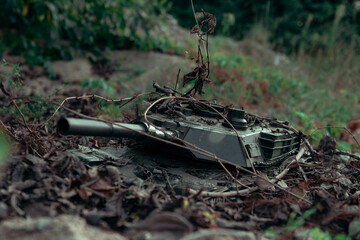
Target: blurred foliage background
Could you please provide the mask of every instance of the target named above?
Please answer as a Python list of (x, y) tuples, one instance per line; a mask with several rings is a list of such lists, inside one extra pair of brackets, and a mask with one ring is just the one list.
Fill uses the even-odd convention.
[[(167, 21), (166, 13), (170, 13), (177, 18), (180, 25), (187, 29), (191, 29), (194, 24), (194, 19), (190, 1), (176, 0), (171, 1), (167, 0), (117, 0), (113, 1), (97, 0), (93, 1), (79, 0), (58, 0), (54, 1), (38, 0), (2, 0), (2, 10), (0, 14), (2, 40), (0, 48), (10, 47), (17, 53), (26, 53), (28, 59), (41, 55), (54, 59), (71, 59), (76, 51), (82, 49), (97, 51), (105, 48), (116, 49), (134, 48), (164, 50), (160, 42), (150, 33), (162, 23)], [(335, 51), (334, 47), (340, 47), (339, 43), (351, 46), (353, 51), (359, 52), (360, 18), (357, 1), (353, 0), (324, 0), (320, 1), (304, 0), (277, 1), (269, 0), (224, 0), (197, 0), (193, 2), (199, 12), (203, 9), (217, 16), (217, 23), (216, 34), (230, 37), (240, 40), (250, 35), (254, 26), (261, 25), (264, 30), (262, 40), (271, 44), (271, 48), (288, 54), (303, 52), (314, 54)], [(166, 36), (171, 43), (171, 34)]]
[[(360, 2), (352, 0), (194, 0), (194, 5), (197, 15), (201, 16), (201, 10), (215, 14), (217, 21), (214, 37), (210, 38), (211, 74), (212, 84), (205, 89), (207, 99), (215, 98), (224, 103), (232, 103), (236, 106), (267, 115), (284, 118), (294, 123), (299, 130), (309, 133), (318, 127), (331, 126), (347, 126), (353, 134), (360, 129), (360, 67), (359, 63), (360, 31)], [(197, 41), (190, 37), (189, 31), (195, 24), (190, 1), (176, 0), (51, 0), (1, 0), (0, 23), (0, 56), (5, 50), (17, 55), (22, 55), (31, 66), (38, 65), (45, 67), (47, 62), (58, 59), (69, 60), (90, 53), (101, 58), (106, 50), (133, 49), (144, 51), (157, 51), (191, 58), (196, 52)], [(324, 133), (338, 137), (340, 149), (348, 150), (356, 148), (355, 141), (340, 129), (326, 128), (311, 136), (313, 141), (318, 141)], [(81, 84), (85, 86), (100, 86), (113, 97), (116, 93), (113, 81), (104, 79), (92, 79)], [(107, 110), (104, 102), (104, 112), (117, 111), (112, 104)]]
[(82, 0), (57, 0), (53, 1), (39, 0), (3, 0), (0, 15), (0, 19), (2, 23), (1, 34), (2, 39), (0, 48), (10, 47), (14, 54), (24, 54), (28, 62), (32, 64), (41, 64), (44, 59), (73, 59), (78, 51), (84, 50), (99, 53), (106, 48), (111, 49), (127, 49), (132, 48), (162, 50), (160, 39), (153, 39), (153, 26), (159, 26), (161, 22), (166, 21), (164, 17), (168, 5), (166, 1), (160, 0), (149, 1), (141, 0), (130, 1), (126, 0), (117, 0), (113, 1), (97, 0), (92, 1)]
[[(322, 0), (318, 1), (310, 0), (291, 0), (287, 1), (257, 0), (250, 1), (246, 0), (199, 0), (195, 2), (199, 9), (203, 8), (217, 16), (218, 24), (216, 33), (236, 38), (241, 39), (247, 36), (254, 25), (261, 24), (267, 32), (267, 39), (272, 45), (274, 49), (288, 53), (303, 51), (314, 54), (320, 51), (330, 51), (334, 46), (335, 42), (339, 42), (356, 45), (357, 52), (359, 51), (360, 17), (355, 1), (333, 0)], [(193, 24), (191, 6), (188, 1), (174, 0), (170, 12), (179, 19), (179, 23), (186, 28), (191, 28)]]

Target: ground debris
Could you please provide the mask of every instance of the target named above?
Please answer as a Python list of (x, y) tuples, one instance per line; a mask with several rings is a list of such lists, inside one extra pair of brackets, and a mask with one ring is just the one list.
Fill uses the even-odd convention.
[[(121, 233), (118, 238), (141, 239), (147, 238), (162, 239), (216, 239), (226, 235), (231, 239), (260, 239), (265, 229), (276, 227), (276, 232), (282, 236), (297, 236), (301, 229), (309, 229), (309, 226), (320, 226), (322, 231), (357, 236), (356, 228), (360, 214), (359, 161), (350, 158), (346, 161), (332, 151), (321, 148), (314, 155), (307, 154), (302, 160), (292, 156), (281, 168), (262, 169), (254, 176), (248, 175), (240, 176), (239, 181), (246, 184), (248, 188), (235, 184), (221, 168), (182, 160), (177, 160), (170, 163), (168, 157), (141, 151), (136, 148), (106, 147), (106, 143), (100, 148), (91, 144), (97, 139), (87, 138), (74, 138), (66, 145), (62, 138), (53, 138), (52, 146), (58, 145), (58, 149), (67, 151), (54, 151), (46, 156), (39, 156), (35, 153), (13, 156), (0, 169), (0, 228), (19, 216), (50, 223), (71, 215), (78, 220), (84, 218), (87, 224)], [(3, 230), (9, 231), (8, 236), (16, 236), (12, 230)], [(305, 202), (294, 196), (302, 196)], [(45, 234), (52, 229), (46, 228)], [(18, 236), (23, 236), (21, 230)], [(277, 183), (280, 187), (273, 187)]]

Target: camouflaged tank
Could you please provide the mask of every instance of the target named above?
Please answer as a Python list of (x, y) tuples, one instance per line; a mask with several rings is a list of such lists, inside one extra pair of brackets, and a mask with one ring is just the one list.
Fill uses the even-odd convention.
[(225, 163), (243, 167), (259, 167), (276, 165), (298, 151), (301, 140), (300, 134), (285, 122), (261, 118), (248, 114), (244, 110), (207, 102), (173, 98), (172, 102), (170, 98), (167, 104), (157, 104), (144, 116), (131, 123), (112, 123), (85, 119), (67, 118), (60, 118), (57, 128), (61, 134), (66, 135), (101, 136), (108, 137), (131, 138), (144, 142), (149, 147), (160, 151), (166, 154), (176, 155), (184, 158), (206, 162), (212, 162), (220, 160)]

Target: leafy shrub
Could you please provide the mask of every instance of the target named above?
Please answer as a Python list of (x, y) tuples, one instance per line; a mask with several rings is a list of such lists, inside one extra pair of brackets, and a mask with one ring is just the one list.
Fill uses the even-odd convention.
[[(100, 54), (104, 48), (116, 49), (138, 47), (145, 49), (159, 49), (165, 51), (176, 44), (160, 38), (155, 26), (165, 22), (167, 18), (163, 11), (168, 7), (165, 0), (116, 0), (112, 1), (100, 0), (64, 0), (52, 1), (46, 0), (42, 1), (36, 0), (4, 0), (0, 14), (1, 28), (5, 45), (9, 47), (17, 54), (24, 53), (28, 62), (34, 64), (41, 64), (44, 60), (57, 59), (71, 59), (78, 49), (89, 50)], [(155, 34), (150, 34), (155, 29)]]

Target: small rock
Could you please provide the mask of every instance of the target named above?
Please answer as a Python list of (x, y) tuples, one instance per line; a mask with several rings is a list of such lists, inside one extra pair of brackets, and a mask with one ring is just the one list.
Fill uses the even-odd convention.
[(82, 240), (100, 239), (105, 240), (122, 240), (126, 239), (121, 234), (109, 232), (87, 224), (85, 220), (77, 216), (66, 215), (62, 215), (55, 218), (48, 217), (32, 218), (25, 219), (23, 218), (12, 218), (1, 222), (0, 227), (1, 239), (6, 240), (15, 239), (19, 240), (32, 239), (36, 239), (59, 240), (63, 239)]
[(220, 229), (204, 229), (187, 235), (180, 239), (183, 240), (214, 240), (218, 239), (235, 240), (256, 240), (256, 238), (255, 234), (251, 232), (241, 231), (232, 230)]
[(162, 174), (162, 171), (158, 169), (154, 168), (153, 170), (153, 174)]
[(336, 182), (339, 182), (341, 185), (349, 187), (353, 185), (351, 184), (353, 184), (351, 180), (345, 177), (342, 177), (338, 179), (337, 178)]
[(71, 81), (79, 81), (90, 78), (92, 75), (92, 67), (90, 62), (86, 59), (75, 59), (71, 61), (54, 61), (52, 64), (52, 68), (55, 73), (61, 76), (63, 80), (67, 79)]

